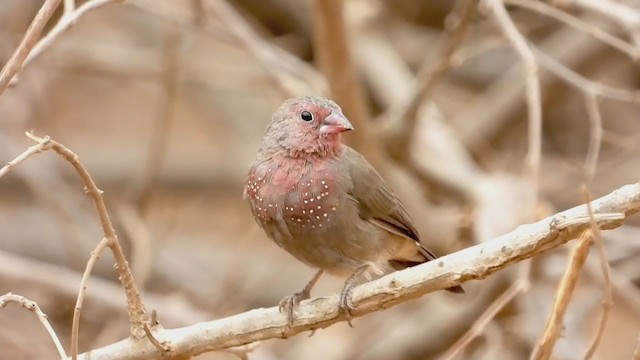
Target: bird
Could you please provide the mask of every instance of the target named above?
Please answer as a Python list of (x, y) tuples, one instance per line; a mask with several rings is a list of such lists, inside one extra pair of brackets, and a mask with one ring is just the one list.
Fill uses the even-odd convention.
[[(250, 167), (242, 196), (248, 200), (254, 219), (272, 241), (301, 262), (317, 270), (314, 276), (302, 290), (282, 299), (278, 309), (287, 316), (290, 326), (294, 320), (294, 311), (300, 301), (310, 298), (311, 290), (323, 273), (347, 277), (340, 294), (339, 308), (351, 326), (353, 307), (350, 294), (363, 275), (380, 274), (413, 266), (436, 259), (436, 255), (421, 244), (419, 235), (405, 207), (375, 168), (357, 151), (342, 143), (341, 134), (355, 129), (335, 101), (315, 96), (305, 96), (287, 99), (274, 113), (268, 125), (254, 161)], [(464, 293), (463, 287), (455, 286), (446, 290), (456, 293)]]

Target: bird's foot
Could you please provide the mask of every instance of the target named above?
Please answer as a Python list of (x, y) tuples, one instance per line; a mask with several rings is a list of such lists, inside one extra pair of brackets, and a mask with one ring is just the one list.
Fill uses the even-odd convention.
[(297, 292), (282, 299), (279, 304), (279, 308), (280, 312), (286, 315), (289, 327), (291, 327), (295, 319), (294, 312), (297, 307), (302, 300), (310, 299), (310, 291), (304, 291)]
[(356, 310), (354, 306), (351, 303), (351, 296), (354, 286), (345, 286), (341, 292), (340, 296), (339, 307), (339, 311), (344, 314), (345, 317), (349, 326), (353, 328), (352, 320), (353, 316), (352, 317), (352, 312)]

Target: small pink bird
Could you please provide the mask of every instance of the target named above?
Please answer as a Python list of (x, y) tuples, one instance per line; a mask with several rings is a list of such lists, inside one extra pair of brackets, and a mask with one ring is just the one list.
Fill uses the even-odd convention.
[[(319, 270), (303, 290), (283, 299), (279, 307), (288, 317), (289, 322), (293, 322), (293, 312), (299, 301), (310, 298), (310, 291), (324, 271), (337, 275), (349, 275), (341, 292), (340, 307), (350, 324), (352, 307), (350, 303), (351, 292), (360, 276), (369, 271), (378, 272), (401, 269), (435, 259), (435, 255), (420, 244), (419, 236), (404, 206), (369, 162), (355, 150), (341, 143), (340, 134), (354, 128), (334, 101), (318, 97), (302, 97), (287, 100), (274, 114), (249, 172), (244, 195), (248, 199), (255, 219), (271, 240), (302, 262)], [(457, 286), (446, 290), (458, 293), (465, 292)]]

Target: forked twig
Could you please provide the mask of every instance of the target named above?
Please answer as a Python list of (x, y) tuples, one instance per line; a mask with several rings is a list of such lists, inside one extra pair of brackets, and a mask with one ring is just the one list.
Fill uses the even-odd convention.
[(590, 245), (593, 234), (591, 230), (586, 230), (581, 235), (571, 254), (565, 273), (558, 286), (554, 305), (551, 313), (547, 321), (544, 332), (532, 352), (531, 359), (542, 360), (550, 359), (554, 347), (563, 327), (563, 320), (572, 295), (577, 283), (580, 272), (589, 252)]
[(10, 81), (9, 86), (15, 86), (18, 81), (18, 72), (23, 69), (36, 59), (46, 50), (47, 50), (60, 35), (75, 25), (81, 17), (92, 10), (96, 9), (108, 4), (118, 2), (122, 2), (125, 0), (91, 0), (83, 4), (76, 9), (74, 0), (65, 0), (64, 14), (51, 30), (42, 38), (34, 44), (28, 55), (24, 60), (22, 66)]
[(585, 199), (589, 215), (591, 219), (591, 233), (592, 231), (594, 241), (598, 249), (599, 259), (604, 282), (603, 289), (603, 299), (601, 304), (602, 310), (597, 330), (586, 353), (584, 358), (588, 360), (592, 358), (603, 334), (608, 318), (610, 310), (613, 305), (613, 293), (609, 263), (606, 255), (600, 227), (597, 225), (591, 203), (591, 195), (584, 185), (583, 190), (585, 195)]
[(0, 72), (0, 95), (6, 90), (13, 77), (19, 72), (32, 49), (36, 44), (44, 28), (62, 0), (46, 0), (35, 16), (18, 47), (13, 53), (5, 65)]
[[(53, 150), (61, 156), (71, 164), (79, 175), (85, 185), (85, 191), (93, 198), (107, 244), (112, 251), (116, 262), (115, 267), (126, 294), (129, 316), (131, 323), (131, 332), (134, 337), (140, 338), (145, 335), (143, 327), (146, 320), (146, 316), (144, 306), (139, 292), (136, 285), (112, 224), (109, 217), (103, 198), (103, 192), (98, 188), (83, 164), (79, 161), (79, 157), (66, 147), (48, 137), (40, 138), (30, 133), (25, 134), (39, 144), (30, 148), (5, 166), (6, 170), (0, 170), (1, 172), (6, 173), (11, 166), (14, 166), (27, 158), (44, 150)], [(86, 284), (83, 285), (79, 291), (79, 298), (83, 294)], [(72, 349), (77, 347), (77, 343), (72, 345)]]

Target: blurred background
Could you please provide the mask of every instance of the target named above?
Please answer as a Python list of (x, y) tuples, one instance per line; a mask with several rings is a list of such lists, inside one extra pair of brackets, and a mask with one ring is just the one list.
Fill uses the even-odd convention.
[[(300, 94), (330, 94), (327, 82), (318, 63), (317, 16), (311, 0), (129, 0), (90, 11), (19, 75), (19, 83), (0, 97), (0, 162), (9, 161), (33, 144), (23, 133), (33, 128), (37, 136), (49, 135), (77, 153), (104, 193), (111, 216), (149, 310), (155, 309), (164, 327), (185, 326), (277, 304), (281, 298), (301, 289), (314, 273), (270, 242), (256, 225), (242, 196), (243, 183), (271, 114), (285, 98)], [(622, 21), (615, 11), (595, 11), (582, 1), (509, 1), (509, 13), (524, 36), (542, 52), (590, 81), (577, 87), (540, 68), (544, 118), (538, 201), (530, 207), (532, 184), (523, 172), (528, 143), (524, 79), (520, 61), (483, 5), (469, 25), (469, 31), (448, 64), (450, 68), (422, 101), (406, 152), (394, 153), (384, 142), (379, 131), (415, 91), (416, 74), (438, 62), (450, 33), (457, 27), (464, 2), (433, 0), (344, 0), (343, 13), (362, 106), (355, 130), (346, 139), (374, 161), (408, 207), (425, 243), (441, 255), (491, 239), (520, 225), (583, 202), (584, 164), (595, 131), (584, 100), (592, 85), (627, 89), (631, 102), (597, 97), (602, 120), (601, 149), (590, 191), (599, 197), (624, 184), (638, 181), (640, 121), (636, 94), (640, 81), (636, 54), (640, 53), (640, 4), (636, 1), (593, 0), (628, 15)], [(355, 329), (342, 322), (314, 334), (258, 343), (247, 356), (252, 359), (437, 359), (449, 351), (480, 317), (491, 321), (478, 328), (477, 337), (453, 359), (527, 359), (542, 331), (555, 297), (555, 287), (565, 268), (568, 245), (532, 260), (530, 271), (517, 265), (481, 281), (466, 284), (467, 296), (436, 293), (354, 321)], [(72, 168), (54, 153), (44, 153), (26, 161), (0, 180), (0, 293), (16, 292), (39, 303), (68, 349), (73, 310), (81, 275), (90, 254), (102, 236), (94, 208)], [(612, 274), (613, 304), (596, 359), (630, 359), (640, 330), (639, 224), (638, 219), (603, 235)], [(80, 351), (86, 351), (123, 339), (129, 333), (124, 296), (114, 273), (112, 255), (105, 251), (90, 282), (81, 321)], [(582, 359), (596, 330), (604, 296), (597, 255), (594, 250), (583, 272), (566, 317), (563, 336), (555, 347), (555, 359)], [(0, 310), (0, 359), (54, 359), (55, 349), (34, 316), (14, 305)], [(4, 0), (0, 2), (0, 63), (9, 58), (43, 1), (35, 0)], [(528, 9), (538, 3), (582, 20), (590, 31), (579, 31), (547, 15)], [(597, 28), (608, 32), (632, 49), (627, 54), (587, 34)], [(316, 296), (332, 294), (340, 290), (344, 279), (324, 277), (312, 293)], [(197, 359), (233, 359), (238, 355), (220, 352), (200, 355)], [(500, 309), (493, 319), (482, 314), (497, 301)], [(44, 31), (51, 29), (63, 14), (60, 8)]]

